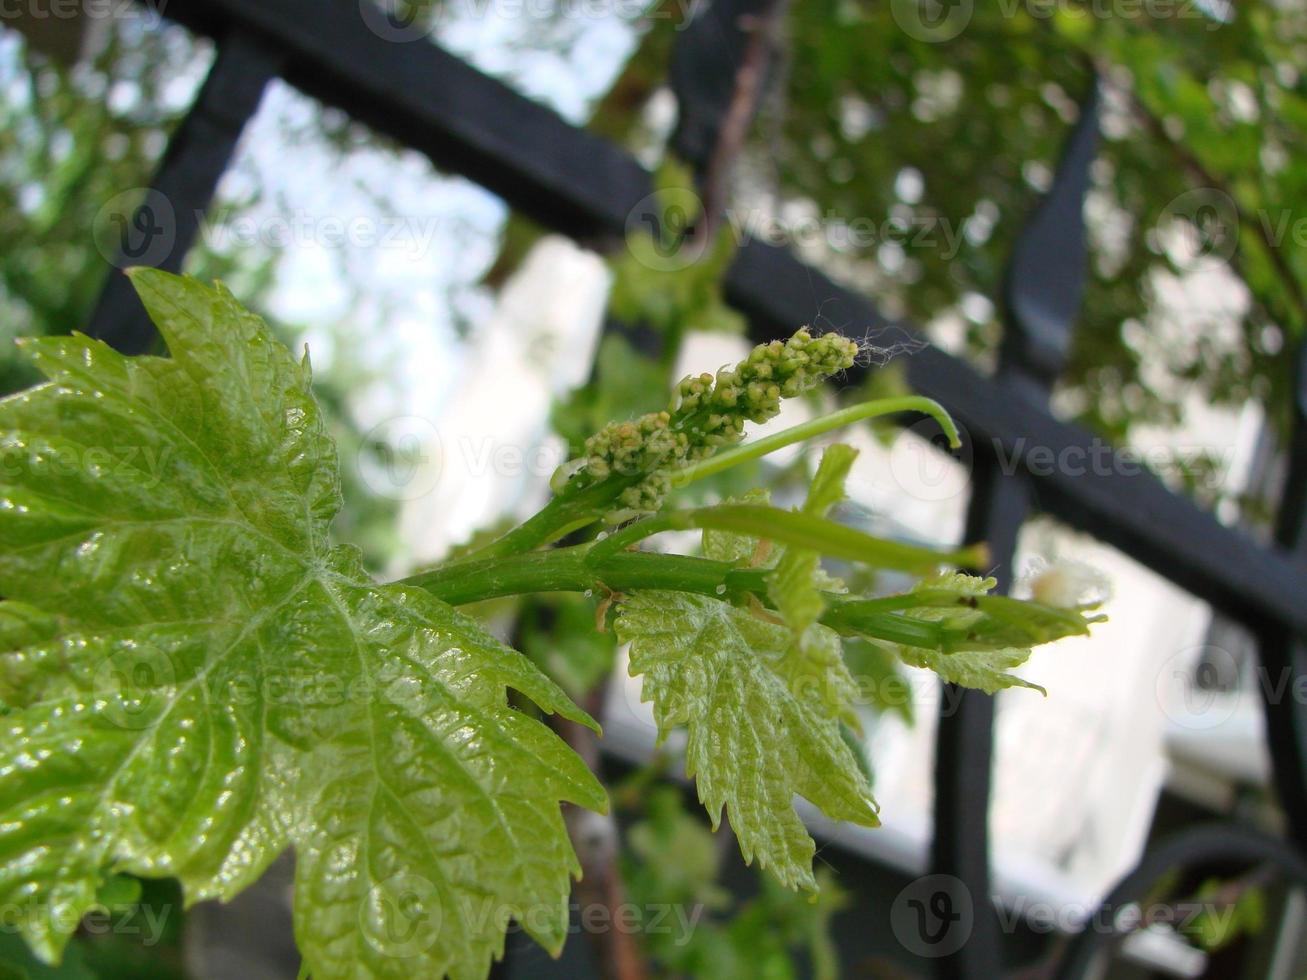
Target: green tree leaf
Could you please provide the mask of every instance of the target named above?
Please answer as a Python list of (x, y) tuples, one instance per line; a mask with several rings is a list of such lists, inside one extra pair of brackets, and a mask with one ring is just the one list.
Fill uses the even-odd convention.
[(725, 804), (746, 861), (757, 860), (790, 887), (815, 888), (811, 865), (815, 847), (792, 805), (797, 792), (832, 818), (875, 827), (877, 809), (866, 780), (840, 733), (840, 719), (848, 713), (855, 688), (841, 657), (838, 636), (822, 627), (813, 627), (816, 640), (801, 655), (794, 651), (790, 630), (715, 598), (679, 593), (652, 591), (632, 594), (622, 605), (615, 625), (619, 639), (630, 644), (630, 673), (644, 676), (643, 698), (652, 701), (661, 738), (679, 724), (688, 729), (686, 772), (697, 779), (699, 796), (716, 825)]
[(296, 933), (314, 977), (484, 976), (511, 914), (552, 951), (565, 938), (568, 873), (579, 871), (558, 808), (561, 799), (603, 809), (605, 794), (581, 761), (541, 723), (508, 706), (505, 690), (513, 687), (546, 711), (594, 724), (523, 657), (423, 590), (373, 584), (354, 550), (328, 544), (327, 529), (340, 504), (337, 460), (310, 388), (310, 373), (225, 291), (157, 272), (137, 270), (133, 279), (173, 356), (128, 358), (85, 336), (39, 339), (24, 346), (48, 382), (0, 403), (0, 679), (6, 734), (0, 756), (0, 900), (23, 906), (22, 931), (41, 958), (55, 960), (104, 881), (114, 873), (177, 877), (191, 900), (233, 897), (289, 845), (297, 850)]

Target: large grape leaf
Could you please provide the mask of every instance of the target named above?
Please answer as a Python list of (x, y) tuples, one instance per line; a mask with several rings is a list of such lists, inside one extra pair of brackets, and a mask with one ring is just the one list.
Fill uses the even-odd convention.
[(510, 915), (555, 952), (565, 936), (569, 873), (580, 873), (559, 812), (561, 799), (604, 809), (604, 792), (580, 760), (543, 725), (506, 703), (512, 687), (546, 711), (594, 724), (530, 663), (425, 591), (373, 584), (353, 550), (329, 544), (327, 528), (339, 506), (338, 463), (310, 388), (310, 373), (224, 290), (156, 272), (137, 271), (134, 281), (173, 356), (128, 358), (85, 336), (27, 341), (24, 348), (49, 381), (0, 403), (0, 692), (6, 736), (0, 748), (0, 904), (24, 909), (19, 926), (40, 957), (55, 960), (105, 878), (116, 871), (178, 877), (190, 901), (234, 896), (290, 845), (297, 851), (296, 932), (313, 977), (484, 977)]
[(792, 806), (795, 794), (805, 797), (831, 818), (876, 826), (876, 804), (856, 758), (841, 736), (840, 721), (849, 714), (855, 685), (842, 661), (838, 635), (818, 624), (809, 628), (806, 649), (798, 650), (789, 628), (710, 596), (651, 591), (635, 593), (623, 600), (616, 623), (618, 638), (630, 644), (630, 672), (643, 677), (643, 699), (652, 701), (660, 738), (681, 724), (687, 728), (686, 773), (696, 778), (699, 796), (716, 824), (725, 805), (746, 862), (755, 857), (788, 886), (815, 888), (811, 865), (816, 846)]

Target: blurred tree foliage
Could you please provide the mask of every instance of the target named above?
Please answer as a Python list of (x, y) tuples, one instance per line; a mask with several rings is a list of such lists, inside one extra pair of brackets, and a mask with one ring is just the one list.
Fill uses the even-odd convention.
[(21, 35), (10, 29), (0, 31), (0, 259), (0, 390), (8, 391), (30, 382), (33, 376), (16, 357), (11, 338), (84, 328), (110, 268), (103, 254), (111, 254), (117, 230), (101, 211), (120, 194), (141, 193), (164, 150), (168, 136), (189, 105), (210, 57), (208, 48), (175, 29), (153, 29), (143, 17), (104, 21), (77, 64), (65, 64), (28, 46)]
[(679, 787), (647, 784), (653, 770), (642, 770), (626, 786), (616, 787), (615, 797), (639, 818), (627, 831), (622, 874), (637, 908), (675, 907), (684, 917), (640, 932), (641, 943), (654, 964), (650, 976), (661, 978), (697, 977), (718, 980), (794, 980), (803, 975), (819, 980), (835, 980), (841, 975), (839, 959), (830, 934), (830, 919), (849, 905), (849, 897), (827, 869), (818, 870), (820, 889), (813, 897), (782, 888), (767, 874), (757, 874), (758, 894), (742, 902), (721, 884), (724, 848), (698, 813), (689, 811)]
[[(1003, 312), (997, 305), (1005, 263), (1023, 222), (1050, 181), (1061, 147), (1097, 72), (1103, 83), (1101, 147), (1087, 208), (1092, 266), (1073, 352), (1058, 394), (1059, 409), (1112, 439), (1125, 441), (1134, 425), (1180, 425), (1187, 405), (1261, 403), (1277, 427), (1287, 420), (1289, 359), (1280, 355), (1300, 337), (1307, 315), (1307, 213), (1302, 210), (1307, 123), (1307, 8), (1282, 0), (1229, 4), (1216, 0), (1003, 0), (995, 4), (925, 0), (815, 0), (790, 5), (772, 86), (741, 166), (727, 223), (739, 242), (753, 235), (788, 244), (835, 276), (872, 296), (886, 312), (921, 325), (935, 341), (985, 366), (996, 352)], [(664, 76), (673, 23), (656, 17), (627, 70), (597, 109), (592, 128), (648, 149), (647, 106)]]
[[(1186, 392), (1225, 405), (1257, 398), (1279, 417), (1285, 409), (1288, 376), (1280, 350), (1303, 330), (1307, 251), (1291, 230), (1302, 218), (1307, 103), (1301, 72), (1307, 65), (1307, 10), (1298, 4), (1010, 2), (959, 6), (969, 12), (964, 27), (942, 20), (937, 42), (915, 24), (931, 0), (857, 4), (831, 1), (793, 6), (787, 86), (768, 145), (780, 194), (807, 199), (846, 222), (857, 215), (912, 230), (894, 241), (841, 258), (887, 306), (928, 325), (956, 312), (966, 324), (965, 348), (975, 356), (993, 351), (1002, 312), (971, 297), (995, 297), (1015, 235), (1052, 174), (1058, 151), (1096, 70), (1104, 81), (1103, 140), (1088, 208), (1092, 271), (1065, 384), (1074, 412), (1101, 432), (1122, 439), (1134, 423), (1178, 423)], [(1175, 309), (1167, 297), (1196, 285), (1231, 250), (1233, 305)], [(1196, 220), (1199, 257), (1183, 225)]]

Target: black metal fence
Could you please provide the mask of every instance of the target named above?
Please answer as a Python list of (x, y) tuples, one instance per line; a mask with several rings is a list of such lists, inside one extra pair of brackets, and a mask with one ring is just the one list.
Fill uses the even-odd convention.
[[(1084, 473), (1030, 465), (1030, 451), (1083, 460), (1099, 450), (1092, 435), (1051, 415), (1048, 396), (1068, 351), (1084, 282), (1085, 251), (1082, 206), (1097, 138), (1097, 91), (1087, 93), (1051, 188), (1020, 237), (1004, 285), (1006, 331), (997, 372), (991, 377), (931, 346), (906, 361), (911, 387), (942, 402), (966, 430), (975, 467), (965, 536), (990, 542), (1001, 588), (1008, 588), (1017, 533), (1029, 513), (1044, 512), (1109, 543), (1251, 629), (1258, 639), (1263, 676), (1290, 679), (1288, 684), (1262, 684), (1276, 790), (1287, 819), (1287, 841), (1234, 824), (1193, 829), (1155, 847), (1105, 901), (1110, 909), (1142, 896), (1161, 875), (1176, 865), (1246, 866), (1272, 860), (1300, 883), (1307, 884), (1307, 709), (1289, 693), (1306, 669), (1301, 638), (1307, 635), (1307, 534), (1307, 372), (1299, 371), (1290, 472), (1271, 548), (1223, 524), (1116, 454)], [(633, 211), (652, 191), (650, 175), (623, 149), (573, 125), (431, 44), (394, 44), (373, 28), (382, 14), (366, 0), (169, 0), (165, 16), (217, 41), (218, 55), (197, 101), (171, 142), (153, 186), (170, 201), (178, 218), (173, 245), (155, 264), (178, 270), (233, 150), (267, 83), (276, 77), (482, 185), (543, 226), (605, 249), (621, 240)], [(993, 698), (967, 690), (958, 708), (939, 717), (932, 871), (952, 876), (973, 896), (990, 896), (987, 812), (991, 783)], [(718, 0), (678, 38), (671, 79), (684, 111), (675, 148), (702, 169), (717, 143), (744, 47), (747, 19), (765, 12), (768, 0)], [(870, 327), (891, 325), (869, 301), (832, 282), (785, 250), (755, 241), (742, 245), (726, 279), (727, 300), (748, 316), (756, 341), (786, 335), (810, 318), (814, 295), (837, 305), (842, 316)], [(977, 901), (969, 939), (954, 953), (936, 960), (941, 977), (990, 978), (1003, 974), (999, 924), (988, 901)], [(144, 351), (154, 337), (124, 277), (113, 277), (100, 300), (90, 331), (126, 351)], [(1061, 976), (1083, 977), (1112, 933), (1084, 930), (1058, 967)], [(158, 224), (147, 203), (126, 229), (124, 259), (140, 260)], [(947, 931), (950, 895), (944, 896), (936, 928)], [(1016, 460), (1019, 468), (1004, 472), (999, 459)]]

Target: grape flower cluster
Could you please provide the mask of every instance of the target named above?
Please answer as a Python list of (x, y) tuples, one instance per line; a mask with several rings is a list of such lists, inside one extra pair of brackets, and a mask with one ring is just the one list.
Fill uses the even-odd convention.
[(831, 332), (816, 338), (803, 328), (787, 340), (758, 345), (736, 367), (685, 378), (677, 386), (670, 408), (626, 422), (611, 423), (586, 440), (582, 455), (566, 470), (566, 476), (577, 475), (579, 485), (588, 486), (616, 477), (627, 484), (616, 497), (616, 509), (610, 520), (656, 511), (671, 487), (672, 471), (705, 458), (721, 447), (736, 444), (743, 438), (745, 422), (763, 423), (777, 416), (783, 399), (799, 395), (853, 365), (859, 349), (857, 342)]

